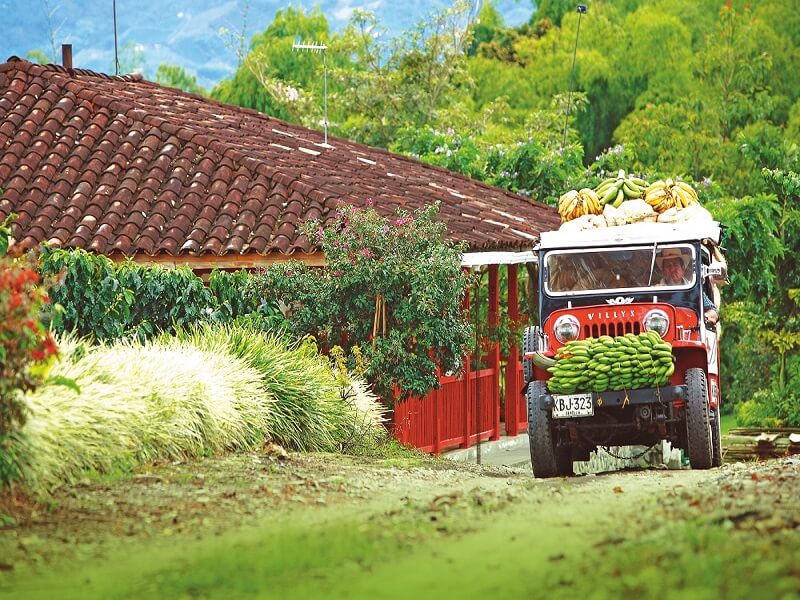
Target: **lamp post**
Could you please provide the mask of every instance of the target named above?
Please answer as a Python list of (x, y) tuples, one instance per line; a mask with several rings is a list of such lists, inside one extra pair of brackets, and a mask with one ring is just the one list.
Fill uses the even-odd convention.
[(585, 4), (577, 4), (577, 11), (579, 15), (578, 20), (577, 30), (570, 76), (570, 83), (568, 91), (568, 103), (565, 115), (565, 122), (562, 141), (562, 153), (565, 148), (568, 125), (568, 117), (571, 106), (571, 94), (574, 83), (574, 72), (576, 61), (576, 56), (580, 31), (581, 17), (589, 11)]
[(327, 147), (328, 141), (328, 130), (327, 99), (327, 59), (326, 57), (327, 45), (322, 44), (310, 43), (299, 44), (293, 44), (292, 49), (298, 51), (307, 51), (315, 53), (322, 52), (323, 58), (323, 115), (324, 137), (324, 143)]

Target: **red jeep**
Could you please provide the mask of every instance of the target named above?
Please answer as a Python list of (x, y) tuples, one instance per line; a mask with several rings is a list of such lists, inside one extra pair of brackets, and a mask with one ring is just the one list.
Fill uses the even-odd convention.
[[(714, 283), (725, 279), (725, 266), (718, 248), (720, 228), (714, 221), (675, 224), (641, 223), (576, 232), (555, 231), (543, 233), (538, 248), (540, 295), (540, 325), (526, 328), (523, 343), (530, 448), (534, 477), (572, 475), (574, 461), (588, 460), (590, 452), (601, 447), (641, 445), (651, 446), (663, 439), (686, 451), (692, 468), (704, 469), (721, 464), (719, 370), (718, 344), (715, 326), (702, 318), (712, 298), (719, 297)], [(575, 389), (567, 393), (553, 393), (547, 386), (558, 350), (573, 340), (633, 338), (647, 331), (655, 331), (661, 339), (650, 334), (670, 366), (659, 385), (613, 389), (614, 367), (608, 368), (612, 389)], [(667, 277), (667, 265), (684, 267), (683, 278)]]

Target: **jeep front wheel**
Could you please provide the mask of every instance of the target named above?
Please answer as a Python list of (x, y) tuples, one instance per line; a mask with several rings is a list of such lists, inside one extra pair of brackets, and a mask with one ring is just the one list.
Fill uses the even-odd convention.
[(688, 452), (690, 462), (692, 469), (707, 469), (711, 467), (713, 458), (712, 439), (712, 434), (705, 372), (700, 368), (687, 369), (685, 381), (688, 389), (688, 394), (685, 411)]
[(546, 384), (542, 381), (532, 381), (528, 387), (527, 393), (528, 413), (528, 431), (532, 468), (534, 477), (541, 478), (553, 477), (559, 475), (558, 465), (550, 428), (550, 420), (546, 411), (542, 409), (540, 399), (546, 392)]

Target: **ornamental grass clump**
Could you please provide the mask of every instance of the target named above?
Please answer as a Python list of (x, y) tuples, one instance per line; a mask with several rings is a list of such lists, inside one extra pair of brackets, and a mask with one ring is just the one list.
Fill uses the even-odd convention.
[(134, 339), (96, 346), (69, 336), (60, 339), (61, 352), (47, 381), (71, 381), (71, 386), (47, 383), (23, 397), (29, 421), (9, 439), (20, 485), (32, 491), (45, 494), (63, 482), (74, 482), (88, 472), (108, 473), (128, 470), (155, 460), (191, 458), (228, 451), (250, 450), (269, 440), (295, 450), (372, 453), (387, 435), (382, 426), (383, 409), (363, 383), (348, 376), (344, 382), (312, 341), (294, 342), (281, 334), (266, 334), (251, 326), (202, 324), (179, 332), (177, 336), (162, 335), (145, 344)]
[(74, 481), (87, 471), (107, 472), (134, 467), (161, 458), (177, 459), (224, 451), (254, 448), (267, 437), (270, 408), (275, 400), (262, 384), (262, 373), (210, 342), (205, 349), (174, 339), (162, 339), (153, 343), (123, 342), (108, 346), (87, 346), (71, 340), (64, 344), (62, 359), (53, 366), (53, 373), (71, 379), (81, 390), (57, 385), (45, 385), (25, 397), (30, 417), (14, 440), (19, 459), (20, 483), (31, 490), (46, 492), (61, 483)]
[(259, 372), (263, 387), (275, 400), (269, 414), (269, 429), (272, 440), (287, 448), (303, 451), (339, 451), (343, 440), (350, 438), (356, 417), (349, 403), (343, 401), (339, 385), (326, 358), (320, 355), (314, 343), (308, 340), (294, 342), (284, 334), (263, 332), (251, 327), (237, 324), (219, 325), (200, 324), (177, 333), (179, 338), (201, 348), (226, 346), (231, 354)]

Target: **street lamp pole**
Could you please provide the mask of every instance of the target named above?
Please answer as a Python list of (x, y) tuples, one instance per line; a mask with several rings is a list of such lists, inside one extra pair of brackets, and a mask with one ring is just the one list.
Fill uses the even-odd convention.
[(580, 28), (582, 15), (587, 13), (589, 8), (584, 4), (577, 4), (577, 11), (579, 15), (578, 20), (577, 30), (570, 76), (570, 83), (568, 91), (568, 103), (565, 115), (565, 122), (562, 141), (562, 152), (565, 148), (568, 125), (568, 117), (571, 107), (571, 93), (574, 86), (574, 73)]

